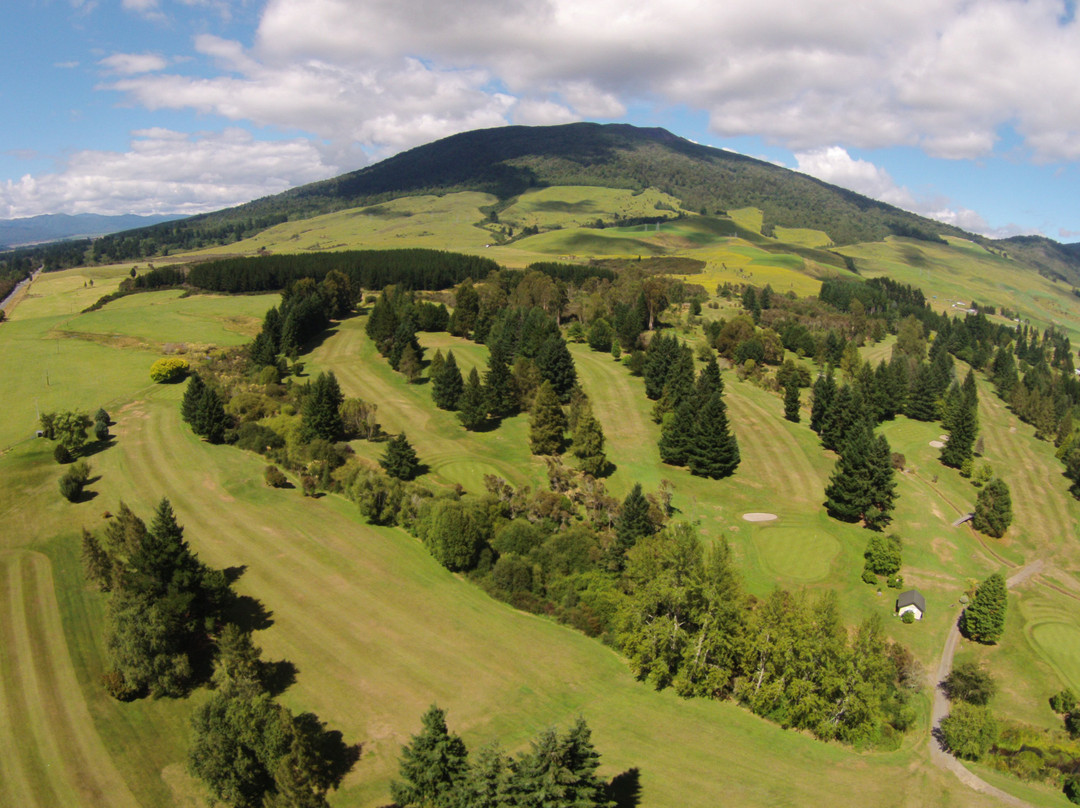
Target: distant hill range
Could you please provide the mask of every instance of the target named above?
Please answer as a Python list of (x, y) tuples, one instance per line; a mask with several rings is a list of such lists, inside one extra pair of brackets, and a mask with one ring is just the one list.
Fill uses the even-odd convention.
[(368, 167), (231, 208), (103, 238), (94, 243), (93, 254), (97, 260), (120, 260), (237, 241), (278, 223), (419, 194), (478, 190), (496, 196), (495, 211), (529, 189), (566, 185), (586, 185), (637, 190), (653, 187), (680, 199), (684, 209), (712, 214), (747, 207), (759, 208), (764, 213), (762, 235), (772, 235), (775, 227), (806, 228), (825, 232), (835, 245), (880, 241), (891, 235), (934, 241), (953, 235), (997, 248), (1046, 274), (1080, 286), (1080, 245), (1063, 245), (1046, 238), (1027, 237), (995, 242), (776, 165), (733, 152), (697, 144), (659, 128), (641, 128), (623, 124), (574, 123), (565, 125), (536, 127), (510, 126), (462, 133), (406, 151)]
[(58, 214), (49, 214), (23, 218), (0, 220), (0, 249), (29, 245), (68, 239), (95, 237), (184, 218), (176, 215), (155, 215), (151, 216), (80, 214), (76, 215)]

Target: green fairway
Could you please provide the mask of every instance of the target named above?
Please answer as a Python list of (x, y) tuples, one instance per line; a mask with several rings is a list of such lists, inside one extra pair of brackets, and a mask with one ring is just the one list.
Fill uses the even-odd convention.
[(820, 580), (828, 575), (831, 561), (840, 553), (840, 543), (824, 530), (805, 526), (794, 526), (767, 524), (753, 529), (753, 541), (762, 565), (776, 577), (798, 584)]

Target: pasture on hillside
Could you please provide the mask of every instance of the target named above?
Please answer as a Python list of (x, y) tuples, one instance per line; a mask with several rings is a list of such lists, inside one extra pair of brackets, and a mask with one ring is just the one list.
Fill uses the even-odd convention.
[[(637, 768), (643, 806), (806, 805), (828, 796), (833, 806), (900, 805), (985, 806), (993, 803), (929, 764), (924, 718), (895, 752), (864, 752), (781, 729), (730, 702), (680, 698), (635, 681), (619, 654), (578, 632), (496, 601), (462, 577), (447, 572), (404, 530), (370, 526), (343, 496), (303, 497), (298, 489), (270, 489), (263, 482), (264, 457), (202, 441), (179, 419), (180, 385), (152, 385), (146, 371), (167, 343), (226, 346), (240, 343), (276, 296), (180, 298), (174, 291), (133, 295), (84, 316), (77, 312), (125, 278), (128, 267), (43, 275), (0, 332), (5, 420), (0, 432), (0, 509), (6, 528), (0, 541), (0, 630), (11, 653), (0, 659), (0, 747), (18, 752), (0, 757), (0, 804), (189, 806), (201, 792), (184, 767), (189, 717), (206, 692), (179, 700), (115, 702), (101, 688), (103, 597), (84, 585), (79, 558), (79, 528), (97, 529), (121, 500), (146, 517), (162, 495), (170, 499), (187, 538), (205, 564), (239, 570), (236, 588), (264, 619), (255, 638), (269, 660), (289, 660), (297, 674), (281, 701), (295, 712), (311, 710), (363, 751), (332, 806), (385, 806), (400, 750), (432, 701), (449, 710), (449, 724), (474, 749), (495, 738), (513, 752), (549, 725), (565, 727), (580, 714), (589, 722), (606, 779)], [(1052, 453), (979, 382), (986, 457), (1012, 486), (1016, 525), (1004, 540), (987, 540), (951, 522), (975, 500), (972, 484), (936, 461), (939, 426), (898, 418), (882, 427), (893, 448), (907, 456), (893, 528), (904, 538), (904, 583), (925, 592), (930, 610), (923, 624), (905, 625), (891, 617), (895, 590), (878, 590), (859, 580), (869, 531), (827, 518), (821, 501), (834, 461), (805, 423), (784, 421), (781, 397), (725, 372), (726, 402), (743, 460), (734, 476), (716, 482), (661, 463), (644, 383), (610, 356), (572, 345), (578, 375), (604, 429), (614, 471), (605, 484), (621, 500), (637, 481), (649, 492), (670, 480), (678, 519), (696, 522), (705, 541), (727, 538), (749, 592), (764, 597), (775, 586), (838, 591), (843, 619), (850, 625), (878, 612), (890, 635), (911, 648), (927, 670), (932, 671), (968, 580), (1041, 557), (1051, 565), (1043, 577), (1065, 593), (1032, 581), (1011, 598), (1009, 632), (999, 648), (975, 649), (1001, 670), (1001, 710), (1021, 718), (1065, 682), (1080, 688), (1080, 626), (1073, 616), (1077, 548), (1060, 537), (1075, 537), (1080, 514)], [(544, 462), (528, 453), (528, 416), (513, 417), (489, 432), (467, 433), (454, 415), (432, 405), (429, 384), (409, 384), (378, 355), (359, 315), (335, 324), (305, 357), (308, 377), (333, 369), (345, 394), (375, 402), (384, 429), (407, 432), (434, 483), (480, 492), (485, 473), (535, 487), (545, 480)], [(92, 455), (91, 497), (72, 505), (59, 497), (50, 443), (31, 438), (38, 408), (93, 411), (102, 405), (112, 414), (114, 439)], [(452, 348), (463, 371), (486, 366), (487, 347), (441, 333), (421, 335), (427, 354)], [(1025, 797), (1039, 805), (1061, 805), (1060, 794), (1024, 787)], [(374, 462), (384, 445), (355, 441), (357, 454)], [(776, 521), (751, 524), (742, 517), (749, 512), (774, 512)], [(805, 279), (781, 261), (770, 267)]]

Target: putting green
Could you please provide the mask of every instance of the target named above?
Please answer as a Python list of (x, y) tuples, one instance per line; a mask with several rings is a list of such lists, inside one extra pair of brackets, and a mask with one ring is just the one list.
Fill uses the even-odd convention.
[(1030, 628), (1031, 640), (1040, 653), (1057, 672), (1064, 682), (1074, 689), (1080, 688), (1080, 627), (1072, 623), (1052, 621), (1038, 624)]
[(818, 528), (763, 524), (753, 530), (753, 542), (763, 566), (779, 576), (801, 582), (809, 582), (823, 579), (828, 575), (832, 561), (840, 551), (840, 544), (835, 538)]

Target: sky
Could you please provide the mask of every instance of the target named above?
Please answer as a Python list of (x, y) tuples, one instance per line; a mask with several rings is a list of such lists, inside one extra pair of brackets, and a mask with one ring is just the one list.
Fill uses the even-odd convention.
[(697, 142), (758, 157), (993, 238), (1036, 232), (1064, 242), (1080, 241), (1080, 33), (1074, 2), (1042, 0), (663, 0), (390, 0), (6, 0), (0, 39), (0, 219), (55, 213), (194, 213), (218, 209), (352, 170), (455, 132), (513, 124), (540, 125), (585, 120), (659, 126)]

